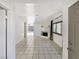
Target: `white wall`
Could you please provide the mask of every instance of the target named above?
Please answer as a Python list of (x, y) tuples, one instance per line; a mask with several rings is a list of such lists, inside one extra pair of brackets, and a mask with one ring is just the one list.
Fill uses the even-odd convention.
[(41, 28), (40, 24), (34, 24), (34, 35), (37, 36), (41, 36)]
[(61, 48), (63, 44), (62, 40), (63, 42), (62, 36), (55, 34), (53, 34), (53, 38), (55, 43), (59, 45)]
[[(57, 34), (53, 33), (53, 38), (54, 42), (60, 46), (61, 48), (63, 44), (63, 41), (62, 36)], [(53, 23), (57, 22), (62, 21), (63, 21), (63, 16), (62, 10), (58, 12), (54, 15), (53, 16)], [(60, 16), (62, 15), (62, 17), (61, 17), (57, 19), (54, 19)], [(63, 23), (64, 22), (62, 22), (62, 23)], [(62, 25), (63, 27), (63, 24)], [(63, 29), (62, 28), (62, 30), (63, 30)]]
[(15, 27), (16, 29), (15, 28), (16, 36), (16, 43), (17, 45), (20, 41), (24, 40), (24, 21), (25, 23), (27, 19), (26, 16), (26, 8), (25, 4), (21, 3), (16, 3), (15, 8), (15, 15), (16, 13), (15, 17), (16, 15), (15, 20), (16, 20), (15, 25), (16, 25)]
[(16, 16), (26, 16), (27, 15), (26, 12), (26, 5), (23, 3), (16, 2), (15, 6), (16, 10), (15, 8), (16, 12), (15, 10), (16, 13)]
[(15, 25), (16, 31), (16, 43), (17, 45), (20, 41), (24, 40), (24, 23), (25, 21), (24, 20), (25, 18), (21, 16), (17, 16), (16, 19), (16, 24), (15, 22), (16, 27)]

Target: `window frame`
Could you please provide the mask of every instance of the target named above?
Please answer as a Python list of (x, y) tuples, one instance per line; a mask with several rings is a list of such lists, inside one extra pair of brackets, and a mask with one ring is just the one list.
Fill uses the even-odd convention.
[[(56, 24), (56, 30), (55, 31), (57, 32), (51, 31), (54, 33), (58, 35), (62, 36), (62, 22), (64, 21), (60, 21), (58, 22), (52, 23), (52, 25)], [(61, 33), (58, 33), (57, 30), (57, 24), (60, 23), (61, 23)], [(52, 27), (53, 29), (53, 26)]]

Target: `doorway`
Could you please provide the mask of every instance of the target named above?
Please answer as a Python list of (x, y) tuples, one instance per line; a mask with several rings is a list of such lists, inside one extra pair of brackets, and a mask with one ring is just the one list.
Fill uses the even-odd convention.
[(2, 7), (0, 7), (0, 59), (7, 59), (7, 13), (6, 9), (5, 9)]

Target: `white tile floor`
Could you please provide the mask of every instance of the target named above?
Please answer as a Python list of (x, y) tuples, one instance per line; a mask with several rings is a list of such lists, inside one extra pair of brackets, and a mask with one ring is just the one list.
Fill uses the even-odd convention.
[(30, 37), (30, 34), (27, 38), (27, 41), (26, 39), (27, 42), (23, 41), (19, 43), (16, 47), (16, 59), (61, 59), (60, 51), (59, 51), (53, 42), (52, 41), (52, 45), (50, 41), (50, 40), (43, 38), (35, 37), (34, 38), (32, 34)]

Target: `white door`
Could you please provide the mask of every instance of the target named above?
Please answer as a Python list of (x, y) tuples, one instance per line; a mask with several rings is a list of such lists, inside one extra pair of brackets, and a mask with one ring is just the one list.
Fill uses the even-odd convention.
[(6, 29), (5, 24), (5, 11), (4, 10), (0, 10), (0, 59), (6, 59), (6, 32), (5, 27)]
[(68, 59), (79, 59), (79, 2), (77, 2), (69, 8), (69, 14), (68, 12), (69, 16), (69, 21), (68, 19), (69, 23), (69, 28), (68, 31), (69, 29), (68, 34), (69, 34), (68, 37), (69, 35), (68, 40)]

